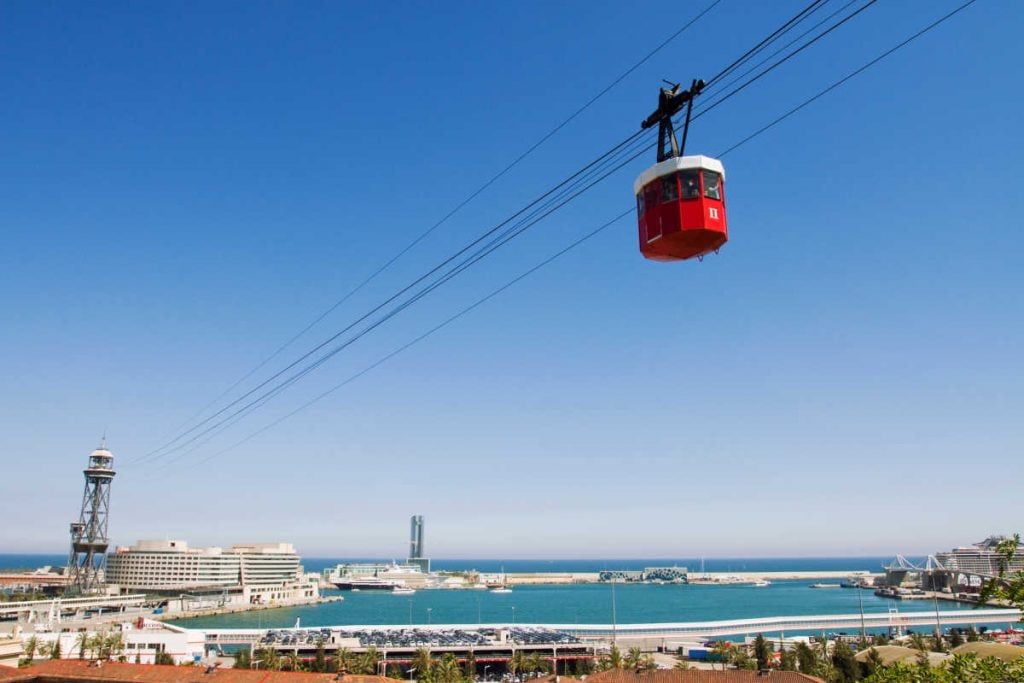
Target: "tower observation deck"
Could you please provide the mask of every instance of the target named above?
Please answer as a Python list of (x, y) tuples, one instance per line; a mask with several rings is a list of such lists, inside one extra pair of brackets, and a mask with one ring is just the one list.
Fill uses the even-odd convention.
[(79, 518), (70, 524), (71, 545), (68, 564), (68, 587), (70, 592), (85, 594), (94, 592), (100, 588), (105, 556), (109, 543), (107, 534), (111, 484), (115, 474), (112, 468), (113, 456), (104, 444), (90, 454), (87, 467), (84, 471), (85, 483)]

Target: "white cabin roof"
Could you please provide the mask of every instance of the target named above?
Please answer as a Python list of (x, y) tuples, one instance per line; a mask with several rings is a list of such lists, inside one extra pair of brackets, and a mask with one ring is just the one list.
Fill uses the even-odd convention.
[(686, 156), (669, 158), (650, 167), (640, 174), (634, 183), (634, 195), (638, 194), (642, 188), (656, 178), (670, 174), (680, 170), (697, 168), (710, 170), (720, 173), (724, 182), (725, 172), (722, 163), (717, 159), (701, 155)]

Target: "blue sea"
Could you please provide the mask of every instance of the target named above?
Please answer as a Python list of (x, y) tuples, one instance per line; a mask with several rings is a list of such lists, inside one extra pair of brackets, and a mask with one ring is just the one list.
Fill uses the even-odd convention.
[[(412, 595), (395, 595), (385, 592), (326, 592), (344, 596), (344, 601), (305, 607), (275, 609), (198, 618), (177, 622), (190, 627), (291, 627), (300, 619), (303, 626), (447, 623), (557, 623), (564, 624), (611, 623), (613, 594), (609, 583), (561, 586), (516, 586), (509, 594), (496, 594), (488, 591), (422, 590)], [(894, 605), (902, 612), (931, 610), (931, 602), (896, 602), (854, 589), (811, 589), (811, 580), (777, 581), (766, 587), (740, 586), (617, 584), (614, 599), (617, 623), (700, 621), (806, 614), (856, 614), (862, 601), (866, 613), (886, 613)], [(686, 566), (698, 571), (701, 560), (683, 559), (594, 560), (435, 560), (432, 566), (439, 570), (476, 570), (486, 572), (592, 572), (604, 569), (637, 569), (653, 566)], [(709, 572), (774, 571), (879, 571), (888, 559), (876, 557), (842, 558), (706, 558), (704, 568)], [(0, 569), (64, 563), (65, 558), (58, 555), (0, 555)], [(306, 571), (317, 571), (340, 562), (377, 561), (381, 558), (305, 558)], [(943, 603), (941, 609), (971, 609), (954, 603)]]

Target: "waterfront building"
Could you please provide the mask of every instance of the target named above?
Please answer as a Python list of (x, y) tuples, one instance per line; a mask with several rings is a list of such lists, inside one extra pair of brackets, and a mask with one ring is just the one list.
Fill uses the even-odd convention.
[(131, 547), (118, 547), (107, 559), (106, 577), (108, 583), (125, 592), (140, 592), (169, 595), (192, 594), (218, 594), (226, 597), (226, 602), (258, 605), (313, 600), (319, 597), (319, 585), (305, 579), (299, 557), (291, 544), (281, 543), (233, 545), (225, 549), (217, 547), (191, 548), (182, 540), (143, 540)]

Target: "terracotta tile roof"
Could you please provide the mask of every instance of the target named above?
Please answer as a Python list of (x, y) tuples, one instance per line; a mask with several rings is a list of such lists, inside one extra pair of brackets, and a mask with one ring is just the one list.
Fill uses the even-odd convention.
[(5, 683), (12, 683), (24, 681), (35, 681), (36, 675), (30, 672), (30, 670), (4, 666), (0, 666), (0, 682)]
[(638, 672), (634, 670), (612, 669), (587, 676), (586, 683), (823, 683), (820, 679), (795, 672), (773, 670), (761, 675), (757, 671), (741, 670), (690, 670), (660, 669)]
[[(128, 682), (155, 683), (337, 683), (337, 674), (296, 672), (275, 672), (219, 668), (208, 675), (204, 666), (185, 667), (120, 663), (104, 663), (101, 667), (90, 666), (90, 662), (79, 660), (54, 660), (15, 671), (25, 675), (20, 678), (0, 678), (1, 683), (14, 683), (22, 681), (37, 683), (124, 683)], [(405, 683), (388, 677), (346, 674), (342, 683)]]

